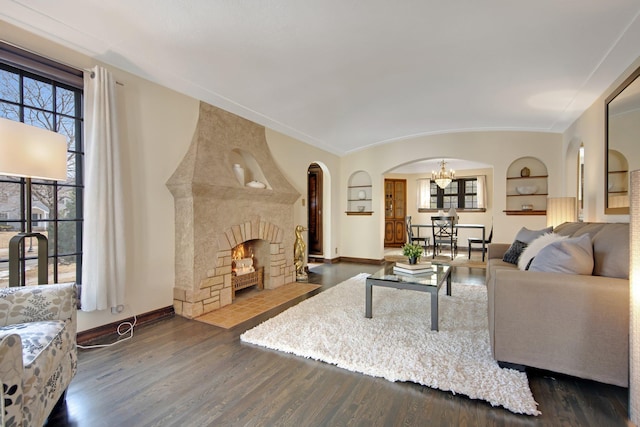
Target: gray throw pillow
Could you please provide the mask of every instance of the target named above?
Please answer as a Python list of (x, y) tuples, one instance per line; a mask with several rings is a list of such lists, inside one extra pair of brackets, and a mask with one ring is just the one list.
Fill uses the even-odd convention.
[(585, 234), (578, 237), (566, 239), (551, 243), (540, 250), (531, 263), (528, 271), (536, 271), (553, 272), (574, 274), (591, 275), (594, 267), (593, 248), (590, 236)]
[(503, 257), (503, 261), (508, 263), (517, 264), (520, 257), (522, 253), (525, 249), (528, 244), (521, 241), (517, 240), (513, 242), (513, 243), (505, 253)]
[(529, 244), (537, 238), (545, 234), (550, 233), (554, 230), (552, 226), (539, 230), (530, 230), (523, 226), (516, 235), (514, 240), (518, 240), (525, 243)]

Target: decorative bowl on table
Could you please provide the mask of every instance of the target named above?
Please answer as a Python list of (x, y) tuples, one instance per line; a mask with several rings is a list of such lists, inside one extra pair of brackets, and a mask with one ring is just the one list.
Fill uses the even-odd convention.
[(516, 192), (517, 190), (518, 194), (525, 195), (535, 194), (538, 188), (534, 185), (529, 185), (531, 186), (517, 186), (516, 188)]

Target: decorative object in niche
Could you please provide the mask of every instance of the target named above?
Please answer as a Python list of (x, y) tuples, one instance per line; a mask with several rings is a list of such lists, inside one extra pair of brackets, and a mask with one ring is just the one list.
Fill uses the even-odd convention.
[(529, 211), (533, 210), (533, 205), (531, 204), (523, 204), (522, 206), (522, 210), (525, 211)]
[(363, 205), (358, 205), (357, 208), (359, 212), (364, 212), (365, 206)]
[(266, 186), (264, 183), (257, 181), (251, 181), (247, 183), (246, 186), (253, 188), (257, 188), (262, 189), (266, 188)]
[(364, 190), (360, 190), (358, 193), (358, 197), (360, 200), (364, 200), (366, 197), (366, 192)]
[(530, 169), (527, 167), (525, 167), (521, 169), (520, 174), (521, 177), (529, 177), (530, 175)]
[(528, 195), (535, 194), (538, 188), (534, 185), (529, 185), (531, 186), (517, 186), (516, 189), (517, 193), (523, 195)]
[(233, 165), (233, 170), (236, 177), (240, 184), (244, 186), (245, 185), (244, 178), (244, 168), (239, 164), (237, 163)]

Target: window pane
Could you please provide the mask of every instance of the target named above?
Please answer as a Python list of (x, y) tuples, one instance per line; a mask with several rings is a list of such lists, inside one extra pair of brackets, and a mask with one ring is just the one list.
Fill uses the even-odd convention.
[(450, 209), (451, 207), (458, 208), (458, 200), (457, 196), (444, 196), (443, 201), (443, 209)]
[[(43, 220), (49, 219), (53, 214), (55, 196), (54, 192), (54, 188), (52, 185), (42, 184), (32, 184), (32, 218), (37, 218)], [(49, 225), (44, 221), (33, 221), (32, 226), (34, 231), (45, 231)]]
[(53, 111), (53, 87), (51, 84), (47, 83), (27, 77), (23, 78), (24, 104), (27, 105), (50, 111)]
[(58, 121), (56, 125), (56, 131), (61, 134), (66, 136), (67, 140), (68, 150), (72, 151), (76, 151), (75, 134), (75, 119), (64, 117), (58, 116)]
[(76, 268), (78, 260), (79, 255), (74, 255), (70, 256), (61, 257), (58, 266), (58, 282), (62, 283), (69, 282), (76, 282)]
[(18, 75), (12, 72), (0, 69), (0, 99), (13, 102), (18, 103), (20, 102), (19, 79)]
[(473, 195), (469, 195), (471, 196), (465, 196), (465, 208), (472, 209), (478, 208), (477, 207), (477, 196)]
[(475, 180), (467, 180), (465, 184), (465, 193), (477, 193), (477, 180), (473, 179)]
[[(0, 182), (0, 212), (4, 223), (7, 220), (21, 220), (21, 214), (20, 208), (21, 194), (20, 183), (17, 179), (15, 183), (7, 182)], [(8, 222), (3, 228), (7, 229), (7, 225), (11, 229), (16, 230), (20, 229), (20, 224)]]
[(59, 255), (73, 254), (78, 252), (77, 241), (76, 237), (77, 235), (77, 221), (64, 221), (58, 223), (58, 239), (57, 246)]
[(77, 160), (80, 155), (72, 153), (67, 153), (67, 180), (63, 182), (60, 182), (61, 184), (76, 185), (80, 183), (78, 181), (80, 177), (76, 177), (76, 170)]
[(81, 218), (77, 211), (77, 204), (76, 204), (78, 188), (76, 187), (68, 187), (60, 186), (58, 190), (58, 215), (59, 219), (76, 219)]
[(0, 102), (0, 117), (16, 121), (19, 121), (19, 106), (15, 105), (4, 102)]
[(75, 112), (75, 93), (67, 89), (56, 87), (56, 113), (73, 116)]
[(53, 114), (49, 112), (44, 112), (39, 110), (35, 110), (30, 108), (24, 108), (24, 123), (38, 127), (44, 129), (50, 130), (54, 129), (53, 124)]
[(447, 194), (457, 194), (458, 192), (458, 183), (457, 181), (453, 181), (444, 189), (444, 193)]

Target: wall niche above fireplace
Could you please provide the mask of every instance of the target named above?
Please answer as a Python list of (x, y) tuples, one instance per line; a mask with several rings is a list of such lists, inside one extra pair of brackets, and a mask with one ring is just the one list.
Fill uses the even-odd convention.
[(272, 188), (265, 176), (259, 164), (251, 153), (242, 149), (232, 149), (230, 155), (231, 167), (240, 185), (245, 187), (272, 190)]

